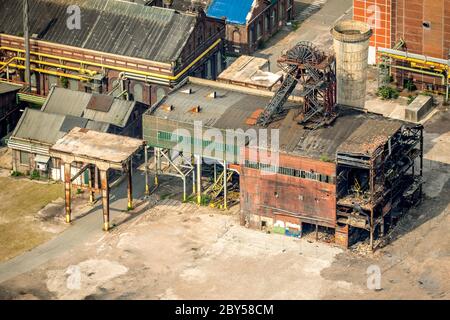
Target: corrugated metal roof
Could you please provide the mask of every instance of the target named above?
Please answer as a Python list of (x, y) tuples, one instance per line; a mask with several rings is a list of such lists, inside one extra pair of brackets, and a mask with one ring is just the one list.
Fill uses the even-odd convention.
[(106, 131), (108, 127), (107, 125), (86, 119), (77, 117), (45, 112), (39, 110), (27, 108), (22, 115), (11, 137), (12, 139), (16, 138), (37, 141), (43, 143), (52, 145), (69, 131), (75, 127), (80, 126), (84, 128), (95, 128), (100, 131)]
[(26, 108), (11, 137), (12, 138), (28, 139), (48, 144), (53, 144), (60, 138), (66, 133), (60, 130), (66, 116), (62, 115), (49, 113), (45, 113), (38, 110)]
[(125, 126), (135, 106), (135, 102), (123, 100), (115, 98), (111, 106), (107, 112), (100, 111), (87, 108), (94, 95), (91, 93), (87, 93), (58, 87), (54, 87), (47, 98), (46, 102), (43, 106), (41, 110), (47, 112), (74, 116), (111, 124), (121, 127)]
[[(97, 51), (161, 62), (169, 63), (177, 60), (196, 24), (196, 17), (173, 10), (114, 0), (35, 0), (29, 2), (30, 10), (30, 35), (37, 34), (37, 39), (71, 46), (89, 49)], [(0, 33), (4, 33), (19, 36), (23, 36), (22, 11), (22, 2), (15, 0), (1, 0), (0, 5), (0, 11), (2, 15), (0, 22)], [(68, 6), (77, 5), (81, 10), (81, 29), (70, 30), (65, 23), (70, 16), (67, 12)]]
[(8, 93), (10, 92), (19, 91), (22, 87), (21, 85), (9, 84), (10, 83), (0, 82), (0, 94)]
[(212, 0), (211, 4), (207, 7), (207, 15), (211, 17), (217, 18), (221, 18), (226, 17), (228, 23), (231, 23), (245, 25), (247, 22), (247, 18), (251, 12), (253, 4), (255, 0)]

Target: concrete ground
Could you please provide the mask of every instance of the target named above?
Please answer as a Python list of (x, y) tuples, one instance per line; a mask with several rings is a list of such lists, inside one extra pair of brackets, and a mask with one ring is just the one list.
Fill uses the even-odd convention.
[[(369, 66), (368, 70), (367, 91), (365, 106), (365, 108), (370, 112), (381, 114), (386, 117), (405, 121), (405, 111), (408, 104), (409, 96), (415, 97), (421, 93), (419, 91), (411, 92), (405, 91), (400, 93), (399, 99), (383, 100), (377, 96), (378, 86), (378, 68), (375, 66)], [(446, 108), (442, 106), (443, 98), (442, 96), (435, 96), (435, 107), (419, 121), (423, 124), (430, 120), (440, 110), (445, 110)]]

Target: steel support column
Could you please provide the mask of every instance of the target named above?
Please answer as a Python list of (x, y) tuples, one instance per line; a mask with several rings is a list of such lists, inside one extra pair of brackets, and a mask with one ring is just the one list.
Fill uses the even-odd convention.
[(155, 175), (154, 180), (155, 186), (158, 186), (159, 182), (158, 179), (159, 161), (159, 148), (155, 147), (154, 150), (155, 168)]
[(70, 223), (71, 221), (71, 163), (64, 163), (64, 172), (65, 192), (65, 205), (66, 223)]
[(103, 230), (108, 232), (109, 228), (109, 186), (107, 174), (107, 170), (100, 170), (101, 187), (102, 193), (103, 216)]
[(201, 171), (202, 163), (202, 159), (201, 155), (196, 155), (195, 158), (196, 158), (197, 166), (197, 204), (201, 205), (202, 198), (201, 179), (201, 175), (202, 175)]
[(224, 170), (223, 181), (224, 179), (223, 183), (224, 205), (224, 209), (227, 210), (227, 175), (227, 162), (228, 161), (224, 160), (223, 165)]
[(95, 193), (94, 188), (96, 187), (95, 184), (95, 168), (97, 168), (93, 165), (90, 165), (89, 170), (89, 186), (90, 190), (89, 195), (89, 201), (92, 205), (94, 203), (95, 199)]
[(130, 159), (127, 164), (127, 191), (128, 203), (127, 208), (128, 210), (132, 210), (133, 208), (133, 199), (132, 180), (132, 160)]
[(195, 162), (195, 158), (190, 160), (193, 162), (192, 163), (193, 170), (192, 171), (192, 194), (195, 195), (196, 193), (196, 175)]
[(150, 193), (149, 186), (149, 180), (148, 163), (148, 146), (145, 146), (144, 148), (145, 164), (144, 162), (145, 178), (145, 195), (147, 195), (147, 197)]

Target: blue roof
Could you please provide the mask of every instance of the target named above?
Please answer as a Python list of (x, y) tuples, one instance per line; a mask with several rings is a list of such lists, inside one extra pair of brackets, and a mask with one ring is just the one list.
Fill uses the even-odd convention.
[(207, 10), (207, 16), (215, 18), (221, 18), (226, 17), (227, 22), (231, 23), (240, 24), (246, 24), (246, 18), (251, 9), (254, 0), (213, 0), (209, 6)]

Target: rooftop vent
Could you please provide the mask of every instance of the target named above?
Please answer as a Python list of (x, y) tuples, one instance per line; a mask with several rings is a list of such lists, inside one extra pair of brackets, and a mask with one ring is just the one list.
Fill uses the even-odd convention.
[(213, 99), (217, 97), (217, 95), (216, 91), (214, 91), (212, 92), (206, 96), (209, 98), (213, 98)]
[(200, 113), (201, 109), (199, 105), (196, 105), (198, 106), (194, 106), (193, 109), (192, 107), (190, 111), (193, 113)]
[(192, 94), (192, 88), (187, 88), (189, 89), (182, 90), (180, 91), (181, 93)]
[(163, 104), (161, 106), (162, 110), (169, 112), (173, 110), (173, 105)]

